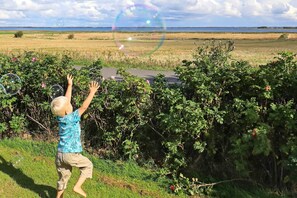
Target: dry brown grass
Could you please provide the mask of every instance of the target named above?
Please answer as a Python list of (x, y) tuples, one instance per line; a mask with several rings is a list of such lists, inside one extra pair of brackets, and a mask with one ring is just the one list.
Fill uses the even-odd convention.
[(151, 192), (143, 188), (141, 188), (136, 184), (130, 184), (122, 180), (121, 180), (106, 176), (99, 176), (98, 182), (103, 183), (110, 186), (115, 187), (122, 189), (127, 189), (131, 191), (140, 195), (141, 196), (150, 197), (161, 198), (161, 195), (158, 194), (154, 192)]
[[(175, 34), (170, 34), (165, 37), (168, 39), (175, 39), (176, 37), (182, 39), (221, 39), (240, 40), (274, 40), (280, 38), (278, 37), (284, 33), (177, 33)], [(290, 39), (297, 39), (297, 34), (290, 34)]]
[[(114, 42), (113, 33), (109, 32), (88, 32), (74, 32), (74, 39), (67, 39), (69, 33), (30, 32), (24, 32), (23, 38), (13, 38), (13, 34), (0, 34), (0, 49), (2, 53), (8, 54), (25, 51), (35, 51), (45, 53), (49, 53), (57, 55), (67, 54), (75, 60), (88, 60), (92, 61), (98, 58), (102, 59), (108, 64), (112, 66), (116, 62), (121, 62), (127, 65), (143, 67), (150, 67), (147, 65), (152, 65), (166, 68), (164, 69), (172, 68), (180, 64), (183, 59), (191, 59), (193, 51), (197, 46), (201, 45), (210, 39), (227, 40), (235, 40), (235, 48), (231, 55), (236, 59), (241, 59), (249, 61), (253, 65), (263, 64), (272, 59), (279, 51), (291, 51), (297, 53), (297, 33), (289, 33), (289, 40), (277, 40), (283, 33), (167, 33), (165, 43), (149, 57), (131, 56), (127, 56), (120, 51)], [(116, 37), (123, 38), (137, 34), (137, 37), (147, 38), (147, 33), (124, 33)], [(137, 50), (145, 50), (147, 45), (138, 46)]]

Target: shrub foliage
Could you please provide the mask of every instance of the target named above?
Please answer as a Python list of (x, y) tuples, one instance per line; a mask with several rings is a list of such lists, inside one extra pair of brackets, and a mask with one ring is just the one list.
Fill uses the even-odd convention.
[(70, 34), (66, 37), (69, 39), (74, 39), (74, 34)]
[(21, 38), (23, 36), (23, 32), (21, 31), (17, 31), (14, 35), (15, 38)]

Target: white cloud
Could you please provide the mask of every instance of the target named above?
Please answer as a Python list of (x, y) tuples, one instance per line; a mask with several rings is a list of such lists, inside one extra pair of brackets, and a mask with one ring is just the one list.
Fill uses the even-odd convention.
[(30, 0), (14, 0), (11, 2), (15, 4), (15, 8), (18, 9), (22, 10), (37, 11), (41, 9), (41, 8), (40, 4), (38, 4)]
[(54, 17), (58, 14), (57, 13), (54, 9), (51, 8), (51, 9), (46, 10), (40, 13), (41, 16), (48, 17)]
[(111, 24), (117, 15), (123, 7), (144, 3), (159, 10), (164, 17), (173, 27), (175, 22), (183, 25), (182, 21), (190, 23), (196, 20), (202, 20), (210, 24), (209, 26), (218, 24), (225, 25), (221, 23), (224, 18), (236, 21), (242, 20), (249, 21), (252, 26), (257, 17), (257, 23), (275, 24), (281, 25), (284, 21), (287, 24), (295, 24), (297, 20), (297, 0), (182, 0), (104, 0), (16, 0), (0, 0), (1, 7), (0, 14), (0, 20), (8, 20), (4, 23), (9, 24), (10, 20), (15, 19), (21, 20), (23, 18), (24, 23), (37, 20), (50, 23), (54, 20), (61, 18), (71, 21), (71, 25), (81, 25), (78, 21), (83, 21), (87, 24)]
[(282, 16), (287, 19), (292, 20), (296, 22), (297, 22), (297, 7), (293, 7), (292, 5), (287, 6), (289, 7), (288, 11), (283, 14)]
[(19, 11), (14, 11), (0, 10), (0, 19), (17, 19), (24, 18), (25, 16), (23, 12)]
[(242, 9), (242, 2), (239, 0), (226, 0), (226, 2), (225, 0), (223, 4), (222, 8), (223, 6), (223, 10), (221, 14), (222, 15), (228, 16), (241, 17), (242, 15), (241, 11)]

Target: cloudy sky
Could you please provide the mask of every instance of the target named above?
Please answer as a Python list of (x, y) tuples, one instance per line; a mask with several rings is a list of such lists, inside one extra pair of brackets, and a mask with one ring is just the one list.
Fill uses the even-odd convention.
[(252, 26), (297, 26), (297, 0), (8, 0), (0, 0), (0, 26), (34, 26), (53, 27), (62, 26), (66, 27), (71, 26), (111, 27), (122, 9), (128, 6), (144, 3), (151, 8), (158, 9), (162, 15), (167, 27), (197, 27)]

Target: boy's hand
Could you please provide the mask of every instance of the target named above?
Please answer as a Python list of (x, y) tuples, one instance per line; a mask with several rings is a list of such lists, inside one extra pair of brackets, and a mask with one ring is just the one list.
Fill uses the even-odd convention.
[(66, 96), (70, 102), (71, 101), (72, 93), (72, 88), (73, 80), (73, 76), (69, 74), (67, 76), (68, 86), (65, 94), (65, 98)]
[(85, 100), (82, 105), (78, 110), (78, 112), (80, 116), (86, 111), (90, 104), (95, 94), (99, 87), (100, 87), (98, 82), (92, 81), (89, 86), (90, 92), (88, 96)]
[(92, 81), (89, 86), (90, 90), (90, 93), (94, 93), (98, 90), (100, 86), (98, 82), (94, 81)]
[(72, 86), (73, 82), (73, 76), (70, 74), (68, 74), (67, 77), (68, 85)]
[(99, 88), (100, 86), (98, 82), (94, 81), (91, 82), (89, 88), (90, 86), (90, 92), (96, 93), (96, 92)]

